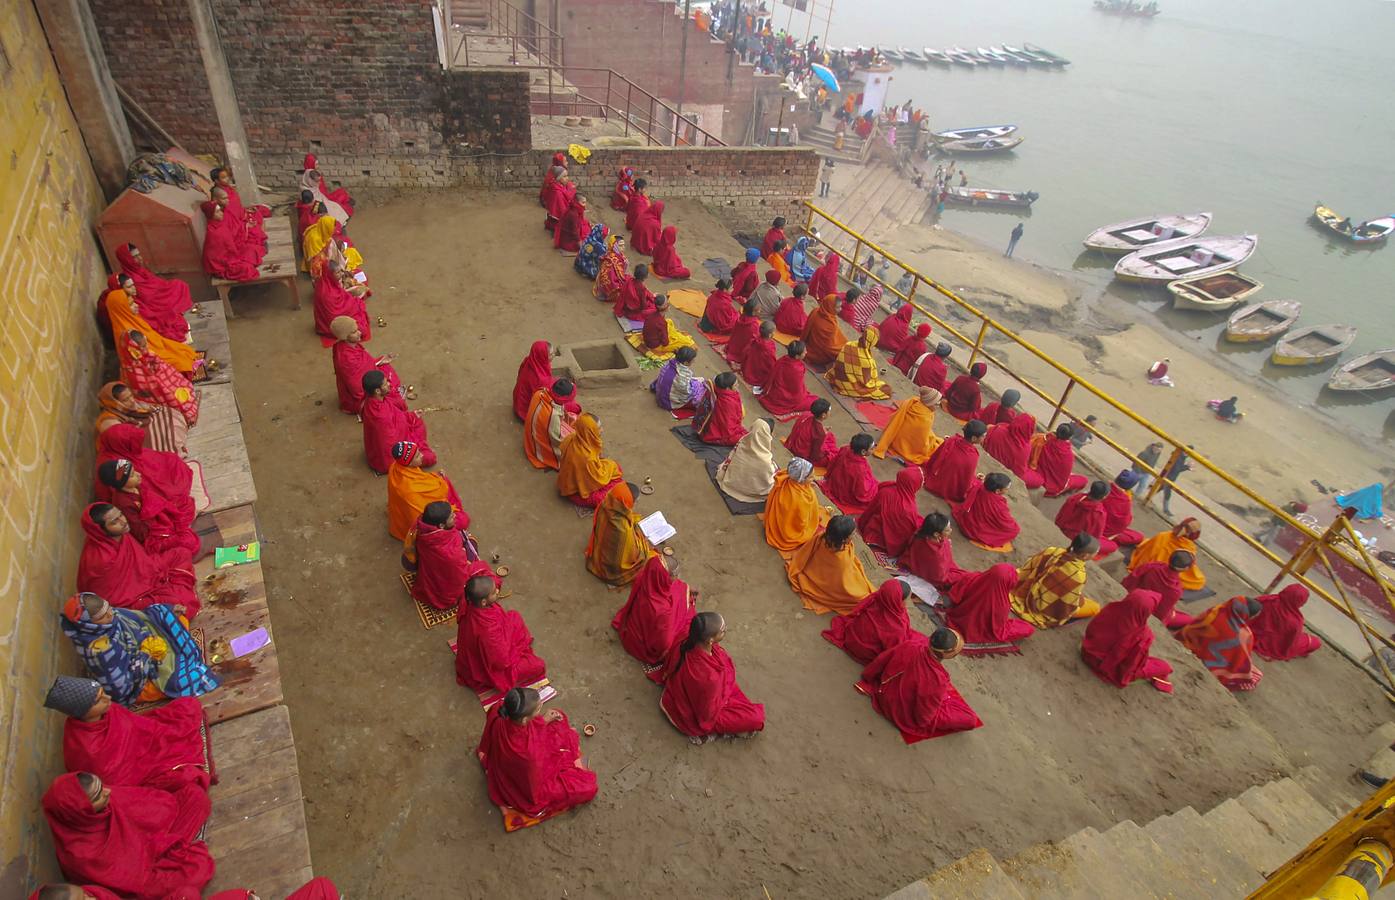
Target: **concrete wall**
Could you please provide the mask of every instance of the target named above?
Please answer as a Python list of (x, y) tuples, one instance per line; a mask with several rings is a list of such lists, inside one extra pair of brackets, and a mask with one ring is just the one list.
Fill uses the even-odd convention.
[(23, 0), (0, 6), (0, 156), (6, 163), (0, 186), (0, 270), (5, 276), (5, 327), (0, 330), (0, 753), (3, 760), (0, 812), (0, 897), (23, 897), (32, 879), (58, 875), (39, 808), (40, 795), (61, 768), (58, 740), (63, 720), (40, 706), (54, 673), (76, 669), (73, 650), (57, 629), (57, 611), (72, 587), (81, 534), (77, 519), (89, 493), (93, 455), (92, 423), (102, 350), (91, 315), (95, 299), (106, 278), (91, 229), (104, 201), (32, 2)]

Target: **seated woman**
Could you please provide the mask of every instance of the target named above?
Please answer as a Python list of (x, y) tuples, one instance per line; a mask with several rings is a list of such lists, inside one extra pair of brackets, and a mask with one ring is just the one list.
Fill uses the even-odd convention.
[(696, 409), (701, 406), (709, 387), (707, 380), (695, 375), (690, 365), (698, 356), (695, 347), (679, 347), (672, 358), (662, 366), (656, 379), (649, 386), (660, 408), (673, 412), (686, 408)]
[(699, 329), (707, 334), (729, 335), (736, 326), (739, 315), (734, 299), (730, 291), (731, 283), (730, 279), (719, 279), (713, 291), (708, 295), (703, 315), (699, 323)]
[(759, 419), (722, 462), (716, 471), (715, 482), (723, 493), (735, 500), (748, 503), (764, 503), (773, 486), (778, 466), (773, 460), (772, 449), (773, 438), (769, 419)]
[(910, 328), (914, 307), (909, 304), (904, 304), (895, 312), (888, 315), (877, 325), (880, 335), (879, 346), (884, 352), (896, 354), (911, 340), (910, 333)]
[(303, 269), (309, 273), (312, 279), (318, 279), (331, 263), (336, 263), (346, 272), (355, 273), (363, 268), (363, 260), (360, 253), (343, 239), (335, 236), (337, 228), (336, 220), (331, 215), (323, 215), (302, 234)]
[(818, 267), (809, 282), (808, 289), (809, 295), (816, 299), (820, 299), (830, 294), (836, 293), (839, 285), (839, 271), (841, 264), (841, 256), (835, 252), (830, 252), (823, 264)]
[(1073, 473), (1074, 459), (1074, 448), (1070, 440), (1075, 431), (1070, 423), (1061, 423), (1052, 434), (1038, 435), (1033, 438), (1033, 460), (1029, 467), (1041, 478), (1046, 497), (1058, 497), (1070, 492), (1078, 491), (1088, 483), (1086, 476)]
[(883, 583), (879, 589), (866, 597), (847, 615), (835, 617), (822, 635), (826, 640), (842, 649), (857, 662), (865, 666), (880, 654), (913, 637), (916, 633), (911, 627), (905, 604), (911, 592), (909, 583), (898, 579), (892, 579)]
[(536, 690), (524, 687), (509, 690), (502, 701), (489, 710), (476, 754), (485, 773), (490, 801), (504, 811), (507, 823), (510, 812), (535, 821), (548, 818), (591, 801), (597, 793), (598, 786), (596, 774), (586, 767), (579, 746), (579, 738), (563, 713), (557, 710), (541, 711), (541, 698)]
[(1103, 501), (1106, 517), (1104, 535), (1117, 545), (1132, 547), (1144, 541), (1144, 535), (1130, 527), (1133, 520), (1133, 499), (1132, 490), (1138, 483), (1139, 475), (1131, 469), (1123, 469), (1111, 485), (1108, 494)]
[(555, 381), (550, 387), (542, 388), (535, 392), (524, 420), (523, 448), (526, 457), (535, 468), (556, 470), (560, 469), (561, 443), (573, 432), (575, 420), (582, 410), (575, 398), (576, 392), (575, 385), (570, 379), (562, 378)]
[(827, 377), (833, 390), (845, 396), (869, 399), (891, 399), (890, 387), (881, 377), (877, 358), (872, 352), (879, 342), (879, 332), (875, 326), (868, 325), (856, 343), (848, 342), (841, 350), (838, 358), (828, 372)]
[(953, 350), (947, 343), (939, 342), (932, 353), (928, 353), (919, 358), (906, 374), (918, 387), (931, 387), (942, 393), (947, 389), (947, 361)]
[(587, 568), (593, 575), (612, 586), (627, 584), (635, 579), (649, 559), (657, 554), (639, 526), (640, 517), (633, 509), (633, 494), (626, 485), (622, 484), (607, 492), (596, 511), (591, 534), (586, 548)]
[(997, 424), (988, 428), (982, 447), (991, 457), (1021, 479), (1029, 490), (1043, 486), (1040, 473), (1028, 467), (1036, 425), (1034, 417), (1024, 412), (1017, 415), (1008, 423)]
[(818, 305), (810, 314), (801, 337), (808, 350), (807, 362), (814, 365), (830, 365), (836, 360), (848, 341), (841, 328), (837, 312), (838, 298), (836, 294), (830, 293), (818, 301)]
[(388, 391), (410, 399), (414, 396), (403, 391), (401, 381), (392, 364), (397, 355), (389, 353), (376, 358), (361, 345), (364, 339), (360, 324), (351, 316), (337, 316), (330, 320), (329, 327), (336, 340), (332, 348), (332, 356), (340, 410), (347, 414), (357, 415), (361, 412), (365, 398), (363, 383), (364, 374), (376, 370), (383, 374)]
[(797, 457), (791, 459), (786, 469), (777, 473), (767, 498), (763, 517), (766, 542), (785, 555), (797, 549), (813, 537), (827, 524), (828, 516), (819, 504), (817, 495), (810, 482), (814, 467), (805, 459)]
[(916, 499), (923, 482), (923, 472), (916, 466), (900, 469), (894, 481), (881, 483), (866, 509), (858, 518), (858, 528), (865, 542), (870, 546), (881, 550), (892, 557), (897, 557), (907, 548), (921, 521)]
[(434, 466), (438, 457), (427, 441), (427, 429), (419, 413), (409, 411), (401, 394), (389, 390), (385, 374), (376, 368), (365, 373), (362, 379), (365, 398), (361, 413), (365, 454), (369, 467), (378, 474), (385, 474), (391, 463), (391, 447), (400, 441), (412, 442), (417, 445), (423, 467)]
[(617, 463), (602, 456), (603, 448), (600, 421), (590, 414), (584, 412), (576, 418), (573, 433), (562, 441), (559, 462), (557, 486), (559, 494), (579, 506), (596, 508), (613, 487), (623, 484), (622, 470)]
[(111, 329), (114, 347), (120, 347), (122, 338), (133, 331), (143, 334), (148, 350), (183, 376), (191, 376), (198, 363), (195, 349), (182, 338), (176, 339), (167, 337), (142, 315), (139, 288), (129, 275), (112, 275), (108, 282), (111, 287), (104, 293), (101, 303)]
[(220, 683), (204, 663), (199, 646), (174, 608), (158, 603), (140, 610), (116, 608), (97, 594), (85, 592), (71, 596), (64, 605), (59, 626), (74, 644), (82, 664), (113, 701), (128, 706), (138, 702), (153, 702), (169, 697), (196, 697), (216, 689)]
[(680, 330), (665, 314), (670, 309), (667, 295), (660, 294), (655, 298), (653, 308), (644, 319), (641, 334), (643, 347), (652, 357), (661, 358), (674, 353), (682, 347), (696, 347), (694, 339)]
[(201, 257), (204, 272), (215, 278), (237, 281), (252, 281), (259, 277), (260, 255), (255, 247), (247, 243), (245, 233), (238, 223), (228, 216), (225, 208), (211, 200), (201, 203), (200, 208), (206, 220), (206, 228)]
[(866, 290), (855, 286), (849, 289), (842, 298), (842, 304), (839, 310), (839, 317), (853, 327), (857, 332), (861, 332), (872, 325), (872, 319), (880, 309), (880, 305), (883, 289), (879, 283)]
[(553, 355), (550, 345), (547, 341), (540, 340), (532, 343), (528, 354), (520, 364), (512, 396), (512, 401), (515, 417), (521, 421), (525, 418), (529, 404), (537, 391), (551, 385), (554, 380), (551, 363)]
[(1253, 690), (1261, 680), (1262, 673), (1253, 660), (1255, 638), (1249, 623), (1266, 610), (1257, 600), (1238, 596), (1214, 606), (1175, 633), (1176, 638), (1189, 648), (1226, 688), (1234, 692)]
[(734, 297), (743, 302), (753, 293), (761, 282), (761, 278), (757, 265), (761, 257), (759, 249), (753, 247), (746, 250), (744, 260), (732, 269), (732, 292)]
[[(896, 351), (892, 357), (891, 364), (908, 377), (913, 377), (912, 373), (917, 363), (929, 354), (926, 340), (932, 331), (929, 325), (922, 323), (916, 327), (915, 333), (909, 334), (901, 349)], [(885, 344), (885, 334), (883, 334), (881, 343)], [(937, 394), (942, 390), (936, 387)]]
[(477, 574), (467, 581), (464, 588), (464, 602), (460, 603), (457, 612), (457, 639), (455, 664), (456, 682), (482, 696), (507, 693), (511, 688), (530, 685), (546, 677), (546, 664), (532, 651), (533, 638), (520, 612), (506, 609), (499, 603), (499, 588), (493, 578)]
[(1301, 584), (1290, 584), (1277, 593), (1258, 596), (1254, 599), (1261, 607), (1260, 614), (1250, 620), (1250, 627), (1255, 639), (1254, 646), (1255, 652), (1265, 659), (1277, 661), (1289, 660), (1309, 655), (1322, 646), (1322, 641), (1315, 636), (1307, 633), (1304, 628), (1305, 621), (1301, 609), (1310, 596), (1309, 589)]
[(775, 284), (783, 284), (792, 288), (795, 282), (789, 265), (785, 258), (785, 254), (788, 246), (785, 241), (777, 241), (771, 251), (765, 258), (766, 263), (771, 266), (771, 271), (777, 274)]
[(571, 197), (565, 212), (561, 217), (554, 233), (554, 248), (569, 253), (576, 253), (580, 250), (582, 241), (586, 239), (592, 227), (586, 216), (587, 201), (584, 196), (576, 194)]
[(660, 241), (664, 227), (662, 220), (665, 205), (663, 201), (654, 201), (637, 217), (631, 231), (630, 245), (635, 251), (644, 255), (652, 256)]
[(810, 239), (806, 236), (801, 236), (795, 240), (793, 247), (785, 252), (784, 260), (787, 264), (793, 280), (801, 283), (808, 282), (815, 274), (814, 263), (820, 262), (812, 256), (810, 249)]
[(930, 388), (919, 388), (918, 396), (903, 401), (884, 429), (872, 453), (878, 458), (885, 458), (888, 453), (910, 465), (919, 466), (927, 462), (942, 441), (933, 430), (935, 411), (941, 397), (940, 393)]
[(713, 389), (704, 396), (694, 420), (698, 436), (705, 443), (721, 446), (734, 446), (748, 433), (743, 424), (744, 408), (740, 392), (736, 387), (736, 376), (730, 372), (723, 372), (713, 380)]
[(980, 382), (986, 374), (987, 366), (983, 363), (973, 363), (968, 373), (958, 376), (944, 393), (944, 407), (946, 411), (962, 421), (974, 419), (982, 404)]
[(117, 337), (117, 345), (122, 381), (134, 391), (137, 399), (145, 402), (169, 407), (179, 412), (189, 427), (197, 425), (200, 400), (189, 379), (152, 351), (144, 334), (133, 330)]
[(1019, 391), (1011, 388), (1003, 392), (1000, 399), (991, 403), (979, 410), (975, 417), (989, 425), (1009, 423), (1019, 413), (1018, 405), (1021, 396)]
[(183, 493), (175, 493), (176, 486), (152, 478), (146, 479), (129, 459), (104, 460), (98, 467), (98, 480), (111, 491), (110, 501), (127, 519), (133, 537), (143, 545), (148, 553), (158, 555), (168, 551), (183, 551), (191, 560), (201, 556), (200, 539), (191, 528), (195, 513), (187, 482)]
[(649, 269), (645, 263), (635, 265), (632, 276), (623, 281), (612, 308), (614, 315), (618, 318), (640, 323), (641, 328), (646, 319), (656, 310), (656, 298), (646, 285)]
[(752, 737), (764, 728), (764, 706), (748, 699), (736, 682), (733, 661), (720, 645), (726, 633), (724, 619), (716, 612), (703, 612), (694, 616), (690, 623), (686, 638), (672, 647), (665, 663), (661, 678), (664, 687), (659, 706), (671, 723), (696, 746), (721, 736)]
[(137, 289), (141, 316), (163, 337), (173, 342), (183, 342), (188, 338), (189, 326), (184, 314), (193, 308), (191, 289), (186, 283), (177, 279), (161, 278), (145, 265), (141, 252), (134, 244), (128, 243), (117, 247), (115, 253), (123, 274), (129, 277)]
[(1177, 609), (1183, 590), (1179, 577), (1180, 573), (1190, 568), (1194, 562), (1194, 556), (1190, 551), (1176, 550), (1166, 562), (1149, 562), (1135, 567), (1120, 583), (1126, 590), (1144, 590), (1158, 594), (1159, 600), (1152, 613), (1164, 625), (1173, 628), (1179, 628), (1194, 621), (1194, 617)]
[(1108, 495), (1110, 486), (1107, 482), (1097, 480), (1091, 483), (1087, 493), (1074, 494), (1060, 507), (1054, 520), (1055, 524), (1068, 539), (1082, 532), (1090, 534), (1099, 541), (1101, 558), (1117, 550), (1117, 545), (1103, 536), (1108, 516), (1102, 503)]
[(574, 270), (584, 277), (594, 281), (598, 275), (601, 261), (606, 251), (606, 241), (609, 230), (603, 223), (594, 223), (582, 241), (573, 265)]
[(963, 641), (952, 629), (940, 628), (928, 637), (919, 633), (880, 654), (865, 667), (855, 688), (870, 697), (874, 709), (893, 724), (907, 744), (980, 727), (984, 724), (955, 688), (941, 662), (960, 654)]
[(982, 442), (987, 429), (982, 422), (971, 420), (964, 425), (960, 434), (953, 435), (943, 441), (932, 453), (931, 457), (923, 467), (925, 474), (925, 490), (953, 504), (963, 503), (970, 487), (975, 480), (979, 456), (978, 445)]
[(1164, 531), (1145, 540), (1136, 547), (1128, 562), (1128, 567), (1131, 572), (1143, 565), (1152, 562), (1168, 562), (1176, 551), (1186, 551), (1192, 555), (1193, 561), (1190, 567), (1178, 573), (1179, 580), (1184, 591), (1199, 590), (1205, 587), (1206, 579), (1197, 562), (1199, 552), (1196, 543), (1201, 533), (1200, 523), (1194, 517), (1186, 517), (1169, 531)]
[(91, 772), (110, 785), (155, 788), (175, 793), (190, 785), (206, 791), (211, 781), (216, 780), (203, 707), (195, 697), (182, 697), (136, 715), (113, 701), (93, 679), (61, 675), (56, 678), (45, 699), (44, 706), (64, 713), (63, 759), (66, 770)]
[(753, 291), (748, 299), (755, 301), (755, 315), (763, 320), (772, 319), (782, 303), (780, 284), (781, 280), (780, 272), (776, 269), (770, 269), (765, 274), (764, 281)]
[(601, 259), (592, 289), (593, 297), (600, 301), (614, 303), (628, 278), (630, 269), (624, 250), (625, 244), (623, 236), (612, 233), (607, 239), (607, 251)]
[(642, 664), (647, 678), (660, 683), (664, 663), (672, 648), (688, 634), (690, 624), (696, 613), (695, 604), (696, 595), (685, 582), (673, 576), (664, 557), (656, 555), (648, 558), (639, 574), (633, 581), (627, 602), (616, 613), (611, 623), (625, 651)]
[(308, 190), (301, 190), (295, 204), (295, 208), (297, 219), (297, 234), (303, 237), (304, 231), (316, 222), (321, 214), (316, 209), (320, 201), (316, 200), (314, 193)]
[(807, 294), (807, 286), (803, 284), (796, 284), (792, 296), (785, 298), (775, 312), (773, 317), (773, 321), (777, 329), (784, 334), (796, 336), (801, 335), (806, 327), (808, 318), (805, 303), (805, 298)]
[(546, 212), (543, 227), (554, 239), (561, 219), (565, 216), (577, 193), (577, 185), (571, 182), (565, 168), (557, 165), (550, 169), (553, 179), (550, 184), (545, 184), (542, 191), (542, 204)]
[(174, 794), (158, 789), (130, 786), (108, 786), (94, 773), (84, 771), (59, 774), (43, 796), (42, 807), (52, 835), (55, 854), (65, 876), (72, 882), (102, 886), (105, 897), (163, 898), (189, 891), (199, 892), (213, 879), (215, 864), (204, 842), (199, 837), (212, 809), (207, 793), (195, 786)]
[[(182, 457), (175, 453), (157, 450), (146, 446), (146, 435), (136, 426), (122, 423), (106, 429), (99, 437), (97, 444), (97, 465), (114, 460), (128, 459), (144, 481), (152, 482), (169, 498), (179, 514), (191, 521), (196, 511), (190, 493), (192, 482), (192, 470)], [(94, 492), (98, 499), (110, 499), (113, 490), (98, 477)]]
[(740, 367), (749, 348), (758, 338), (762, 321), (756, 313), (757, 300), (750, 298), (743, 302), (741, 313), (731, 331), (729, 339), (723, 351), (725, 359), (734, 369)]
[(304, 158), (300, 185), (303, 190), (311, 190), (319, 201), (325, 203), (330, 213), (341, 223), (346, 223), (354, 211), (354, 201), (346, 188), (340, 187), (329, 190), (322, 175), (317, 169), (317, 157), (313, 154), (307, 154)]
[(450, 479), (442, 472), (427, 472), (422, 469), (417, 445), (408, 441), (395, 443), (391, 452), (393, 461), (387, 474), (387, 507), (388, 529), (391, 536), (399, 541), (405, 540), (408, 533), (429, 504), (438, 501), (448, 502), (456, 511), (463, 511), (463, 504)]
[(635, 172), (633, 167), (625, 166), (618, 170), (617, 180), (610, 199), (610, 205), (612, 209), (622, 212), (626, 210), (634, 186)]
[(786, 239), (784, 228), (787, 220), (782, 216), (776, 216), (772, 222), (772, 226), (768, 229), (763, 238), (760, 252), (762, 257), (769, 256), (774, 250), (776, 243)]
[(114, 506), (101, 502), (88, 505), (80, 521), (85, 537), (79, 561), (76, 582), (79, 591), (96, 593), (121, 608), (142, 609), (154, 604), (168, 605), (191, 620), (197, 616), (200, 606), (195, 590), (195, 575), (189, 551), (182, 548), (169, 549), (159, 553), (149, 553), (130, 532), (130, 525), (124, 514)]
[(652, 270), (661, 278), (681, 280), (691, 278), (691, 271), (684, 266), (676, 248), (677, 229), (673, 226), (667, 226), (663, 230), (652, 254), (653, 260)]
[(848, 445), (840, 449), (828, 463), (826, 477), (819, 483), (824, 493), (831, 500), (844, 512), (853, 515), (859, 515), (872, 503), (880, 484), (873, 474), (866, 457), (872, 446), (872, 436), (860, 432), (851, 439)]
[(416, 575), (411, 588), (414, 599), (433, 609), (452, 610), (459, 606), (465, 585), (473, 576), (486, 575), (498, 582), (490, 567), (480, 560), (477, 547), (468, 533), (469, 516), (447, 501), (439, 500), (428, 504), (403, 540), (402, 564), (404, 569)]
[(944, 611), (945, 624), (960, 634), (964, 642), (964, 654), (970, 656), (1020, 652), (1016, 644), (1036, 632), (1032, 625), (1013, 617), (1010, 593), (1017, 581), (1017, 571), (1011, 564), (1001, 563), (979, 573), (968, 574), (958, 580), (948, 592), (949, 607)]
[(647, 181), (642, 178), (636, 178), (634, 188), (626, 208), (625, 228), (633, 231), (640, 217), (648, 209), (650, 201), (646, 193)]
[(1148, 622), (1159, 599), (1155, 592), (1143, 590), (1131, 590), (1123, 599), (1109, 603), (1087, 624), (1082, 640), (1081, 659), (1101, 680), (1122, 688), (1137, 680), (1146, 679), (1158, 690), (1164, 693), (1173, 693), (1173, 686), (1168, 679), (1174, 668), (1164, 660), (1148, 656), (1154, 637)]
[(762, 321), (759, 328), (758, 336), (748, 347), (739, 370), (743, 379), (759, 392), (768, 381), (773, 371), (777, 358), (776, 342), (772, 339), (777, 329), (772, 321)]
[(804, 607), (818, 614), (832, 612), (838, 615), (846, 615), (873, 590), (855, 550), (853, 539), (856, 531), (856, 521), (852, 516), (840, 515), (832, 518), (823, 532), (812, 537), (792, 553), (786, 561), (787, 576), (792, 588), (801, 597)]
[[(794, 340), (787, 346), (785, 355), (777, 359), (757, 399), (764, 409), (777, 416), (786, 416), (811, 409), (813, 405), (821, 402), (827, 405), (827, 401), (821, 399), (807, 389), (805, 378), (807, 371), (805, 364), (806, 348), (802, 340)], [(815, 463), (822, 466), (822, 457), (818, 457)]]
[(313, 300), (313, 316), (316, 332), (323, 339), (336, 339), (332, 324), (334, 318), (347, 317), (354, 321), (364, 342), (372, 338), (371, 327), (365, 301), (344, 286), (343, 271), (336, 263), (325, 267), (315, 280)]
[(180, 414), (168, 407), (148, 404), (136, 399), (133, 391), (123, 383), (118, 381), (105, 384), (98, 395), (99, 412), (94, 424), (97, 438), (113, 427), (124, 424), (140, 428), (144, 434), (143, 446), (187, 457), (188, 426)]
[(543, 179), (539, 193), (540, 205), (546, 206), (551, 185), (555, 184), (559, 169), (565, 172), (567, 164), (567, 155), (561, 151), (553, 154), (552, 158), (545, 168)]
[(908, 572), (927, 581), (939, 591), (944, 592), (950, 590), (959, 580), (971, 574), (960, 568), (954, 560), (952, 544), (950, 518), (942, 513), (934, 512), (925, 516), (905, 551), (898, 558), (899, 565)]
[(1098, 542), (1090, 535), (1080, 534), (1073, 539), (1068, 548), (1046, 548), (1034, 556), (1019, 568), (1017, 584), (1012, 593), (1012, 605), (1018, 616), (1038, 628), (1044, 629), (1062, 626), (1074, 619), (1089, 618), (1100, 611), (1100, 604), (1083, 596), (1086, 577), (1086, 562), (1098, 552)]
[[(798, 416), (789, 434), (782, 443), (794, 456), (806, 459), (814, 466), (826, 467), (839, 450), (836, 435), (825, 426), (831, 410), (830, 401), (807, 394), (810, 401), (805, 411)], [(793, 342), (790, 346), (792, 359), (795, 346), (800, 342)]]
[(964, 501), (951, 507), (954, 518), (963, 534), (980, 548), (996, 552), (1008, 552), (1012, 550), (1012, 542), (1021, 531), (1013, 515), (1004, 493), (1011, 483), (1010, 475), (994, 472), (981, 479), (976, 477), (968, 488)]

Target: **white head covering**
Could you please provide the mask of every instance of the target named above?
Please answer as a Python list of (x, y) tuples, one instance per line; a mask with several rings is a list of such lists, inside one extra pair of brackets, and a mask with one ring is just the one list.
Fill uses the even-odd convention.
[(756, 503), (763, 502), (774, 484), (774, 476), (778, 468), (773, 460), (772, 451), (773, 438), (769, 422), (764, 419), (758, 419), (748, 434), (742, 438), (719, 468), (716, 475), (716, 482), (723, 492), (734, 499), (743, 502)]
[(804, 483), (811, 477), (814, 468), (812, 463), (802, 458), (797, 457), (793, 457), (790, 461), (786, 468), (788, 474), (791, 479), (797, 483)]

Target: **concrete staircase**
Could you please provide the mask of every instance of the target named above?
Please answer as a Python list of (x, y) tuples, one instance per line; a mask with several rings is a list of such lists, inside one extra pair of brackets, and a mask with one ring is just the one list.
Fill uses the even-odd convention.
[(835, 149), (835, 135), (831, 128), (820, 126), (815, 126), (800, 133), (801, 143), (815, 147), (822, 157), (831, 157), (841, 163), (856, 165), (863, 165), (862, 155), (864, 140), (849, 130), (845, 137), (844, 146), (841, 151)]
[(933, 202), (929, 192), (916, 188), (890, 165), (878, 163), (857, 170), (855, 183), (844, 192), (840, 200), (829, 212), (856, 232), (874, 238), (895, 227), (921, 221), (930, 212)]
[(490, 24), (487, 6), (480, 0), (447, 0), (450, 6), (452, 24), (465, 28), (476, 28), (482, 30), (486, 30)]

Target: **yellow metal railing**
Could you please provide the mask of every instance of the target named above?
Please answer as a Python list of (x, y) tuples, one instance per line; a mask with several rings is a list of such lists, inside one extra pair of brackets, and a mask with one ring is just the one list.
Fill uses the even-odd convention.
[(1392, 848), (1395, 844), (1395, 781), (1387, 784), (1337, 822), (1286, 863), (1268, 875), (1265, 884), (1249, 895), (1249, 900), (1368, 900), (1388, 878), (1392, 863)]
[[(840, 254), (850, 269), (883, 286), (884, 293), (902, 299), (971, 351), (965, 368), (982, 358), (1014, 378), (1024, 389), (1052, 405), (1053, 413), (1045, 428), (1050, 431), (1064, 414), (1137, 467), (1155, 476), (1144, 501), (1149, 500), (1165, 485), (1278, 569), (1270, 589), (1286, 576), (1297, 580), (1358, 625), (1395, 701), (1395, 679), (1376, 650), (1377, 643), (1395, 651), (1395, 641), (1367, 622), (1342, 585), (1329, 556), (1334, 556), (1373, 580), (1391, 609), (1395, 611), (1395, 587), (1382, 575), (1344, 517), (1323, 533), (1317, 532), (1176, 437), (1064, 365), (943, 284), (927, 276), (807, 200), (808, 217), (804, 230), (812, 240)], [(1164, 476), (1183, 455), (1305, 538), (1307, 543), (1290, 560), (1280, 557), (1220, 510)], [(1077, 387), (1132, 421), (1172, 449), (1166, 462), (1158, 469), (1144, 462), (1107, 433), (1073, 415), (1066, 403)], [(1060, 392), (1049, 391), (987, 349), (984, 342), (996, 336), (1032, 355), (1066, 380)], [(929, 288), (976, 324), (976, 333), (969, 335), (916, 299), (921, 288)], [(868, 250), (913, 277), (905, 294), (885, 281), (862, 262)], [(1305, 575), (1313, 562), (1322, 562), (1340, 598)], [(1255, 583), (1225, 559), (1216, 556), (1218, 562), (1248, 582)], [(814, 229), (825, 224), (834, 231), (830, 235)], [(851, 257), (844, 255), (851, 245)]]

